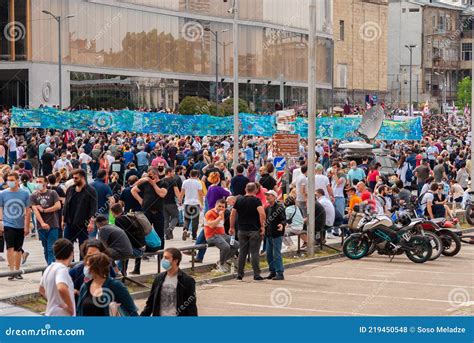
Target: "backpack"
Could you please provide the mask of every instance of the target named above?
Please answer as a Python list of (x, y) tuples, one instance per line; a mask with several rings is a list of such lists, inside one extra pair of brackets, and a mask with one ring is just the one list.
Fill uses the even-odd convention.
[(408, 167), (406, 171), (405, 178), (407, 183), (411, 183), (413, 180), (413, 171), (412, 167), (410, 163), (408, 163)]
[(145, 236), (149, 234), (152, 230), (152, 225), (147, 218), (143, 212), (131, 212), (127, 214), (127, 216), (132, 222), (135, 226), (141, 228), (145, 234)]

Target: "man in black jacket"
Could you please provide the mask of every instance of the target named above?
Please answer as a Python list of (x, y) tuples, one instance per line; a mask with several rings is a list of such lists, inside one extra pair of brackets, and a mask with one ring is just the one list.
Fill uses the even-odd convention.
[(281, 203), (277, 202), (278, 195), (273, 189), (265, 193), (268, 204), (265, 210), (266, 214), (265, 228), (266, 240), (266, 256), (269, 267), (270, 273), (266, 279), (279, 280), (284, 280), (284, 268), (281, 254), (281, 250), (284, 232), (285, 231), (286, 219), (285, 209)]
[(71, 172), (74, 180), (74, 186), (69, 187), (66, 193), (65, 201), (63, 210), (65, 227), (64, 233), (64, 237), (74, 243), (77, 239), (80, 245), (89, 238), (88, 233), (94, 231), (94, 221), (93, 219), (97, 210), (97, 194), (94, 188), (87, 184), (85, 171), (82, 169), (76, 169)]
[(144, 309), (140, 316), (198, 316), (196, 301), (195, 280), (178, 268), (182, 258), (181, 252), (174, 247), (165, 249), (161, 263), (162, 268), (167, 271), (159, 274), (155, 279)]

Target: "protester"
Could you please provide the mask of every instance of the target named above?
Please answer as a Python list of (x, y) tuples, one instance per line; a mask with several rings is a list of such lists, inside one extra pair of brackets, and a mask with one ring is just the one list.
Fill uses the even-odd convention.
[(144, 309), (140, 315), (143, 316), (197, 316), (198, 314), (195, 284), (195, 280), (184, 272), (179, 268), (182, 258), (181, 252), (175, 248), (166, 248), (161, 261), (161, 267), (166, 271), (159, 274), (154, 281)]
[(106, 254), (99, 252), (87, 257), (84, 262), (84, 276), (90, 280), (84, 283), (81, 287), (77, 304), (77, 316), (138, 316), (137, 308), (125, 285), (120, 281), (112, 278), (109, 273), (110, 259)]
[(267, 277), (267, 279), (276, 280), (284, 280), (284, 268), (281, 253), (283, 237), (285, 231), (286, 219), (285, 210), (282, 204), (277, 202), (278, 194), (273, 190), (271, 190), (266, 193), (268, 206), (265, 210), (266, 219), (265, 224), (266, 253), (266, 257), (268, 264), (270, 273)]
[(69, 276), (68, 268), (72, 261), (74, 256), (74, 248), (72, 243), (65, 239), (58, 239), (54, 244), (53, 248), (55, 261), (50, 264), (43, 273), (40, 283), (39, 292), (41, 296), (47, 300), (47, 304), (45, 314), (47, 316), (76, 316), (74, 292), (74, 285), (70, 275)]
[(253, 182), (246, 185), (246, 195), (238, 198), (231, 212), (230, 221), (230, 228), (229, 233), (234, 236), (236, 224), (238, 226), (239, 242), (240, 247), (239, 254), (237, 279), (242, 281), (244, 274), (244, 269), (247, 256), (250, 253), (254, 279), (258, 281), (263, 280), (260, 274), (259, 252), (261, 241), (265, 232), (265, 222), (266, 218), (264, 209), (260, 200), (256, 196), (257, 187)]

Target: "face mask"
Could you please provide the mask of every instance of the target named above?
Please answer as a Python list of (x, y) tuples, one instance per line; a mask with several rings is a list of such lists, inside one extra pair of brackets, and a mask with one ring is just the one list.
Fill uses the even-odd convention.
[(89, 266), (84, 266), (83, 273), (85, 278), (91, 279), (93, 278), (91, 274), (90, 273)]
[(66, 157), (61, 157), (61, 160), (64, 161), (66, 160)]
[(161, 263), (161, 267), (166, 270), (169, 270), (171, 267), (171, 263), (170, 261), (166, 259), (162, 259)]
[(9, 188), (14, 188), (16, 186), (16, 182), (14, 181), (7, 181), (7, 184)]
[(160, 172), (162, 172), (164, 169), (164, 167), (161, 167), (161, 166), (156, 169)]
[(36, 190), (42, 190), (44, 185), (42, 184), (36, 184), (35, 186)]

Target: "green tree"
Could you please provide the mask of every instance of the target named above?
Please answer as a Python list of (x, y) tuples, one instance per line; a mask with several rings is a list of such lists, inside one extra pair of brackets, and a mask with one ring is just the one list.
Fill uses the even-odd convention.
[[(186, 96), (181, 102), (179, 106), (179, 113), (184, 115), (205, 114), (215, 114), (215, 104), (211, 103), (211, 102), (204, 98), (193, 96)], [(214, 107), (214, 113), (211, 112)]]
[(472, 81), (470, 77), (465, 77), (465, 78), (461, 80), (458, 84), (457, 89), (457, 97), (456, 106), (459, 108), (463, 108), (466, 104), (470, 104), (471, 103), (472, 85)]
[[(230, 98), (226, 100), (219, 106), (219, 115), (222, 116), (228, 116), (233, 115), (233, 98)], [(249, 109), (246, 101), (242, 99), (239, 99), (239, 113), (248, 113)]]

